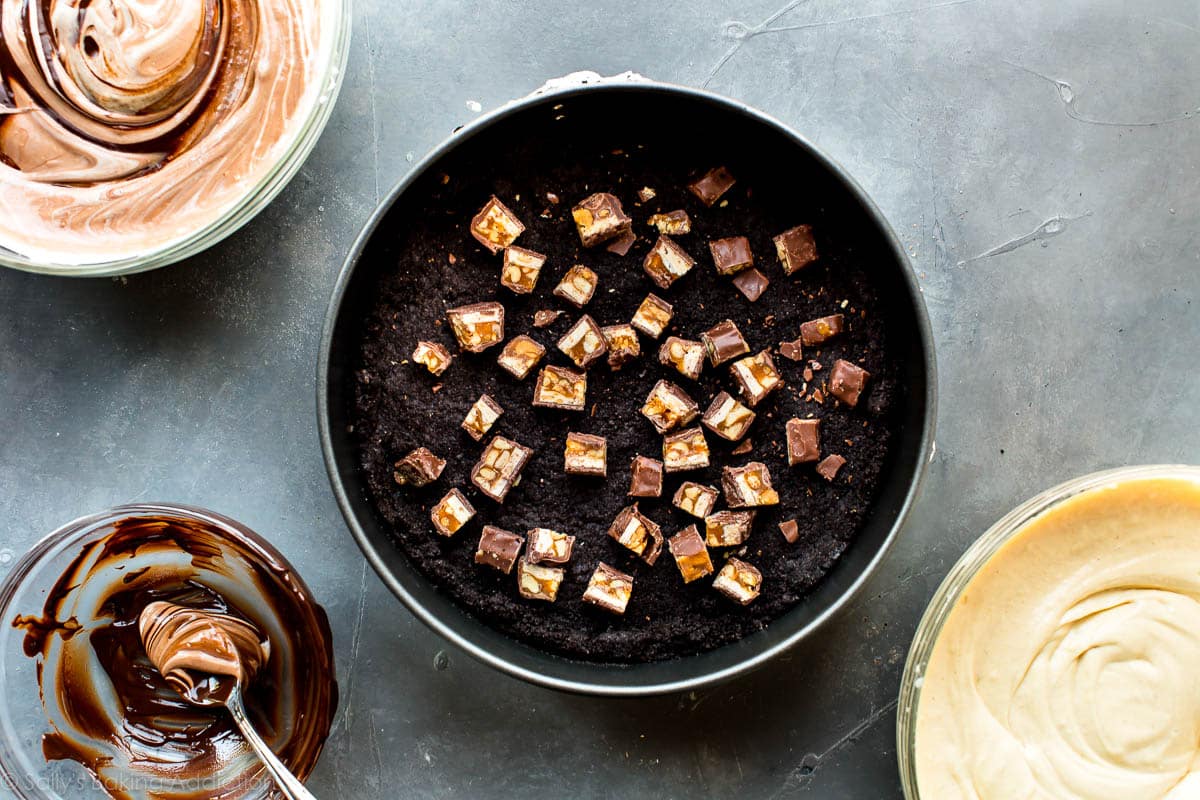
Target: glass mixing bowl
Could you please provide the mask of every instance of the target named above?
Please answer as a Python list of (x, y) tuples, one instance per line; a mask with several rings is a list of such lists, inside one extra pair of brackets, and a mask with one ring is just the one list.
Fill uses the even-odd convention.
[(1200, 483), (1200, 466), (1149, 465), (1119, 468), (1089, 474), (1051, 488), (1021, 504), (998, 521), (970, 546), (950, 571), (932, 598), (917, 628), (902, 677), (897, 714), (897, 751), (904, 794), (907, 800), (920, 800), (916, 762), (916, 723), (925, 671), (943, 626), (962, 593), (993, 555), (1037, 517), (1084, 493), (1103, 487), (1144, 479), (1173, 478)]
[[(319, 745), (298, 763), (288, 764), (302, 780), (312, 771), (336, 706), (337, 691), (333, 676), (332, 643), (326, 616), (291, 566), (268, 542), (238, 522), (199, 508), (165, 504), (139, 504), (119, 507), (73, 521), (42, 539), (15, 564), (0, 588), (0, 785), (20, 800), (91, 800), (116, 796), (140, 799), (178, 796), (182, 788), (188, 797), (219, 797), (230, 800), (259, 800), (272, 795), (272, 783), (240, 738), (219, 745), (226, 754), (226, 776), (203, 775), (165, 786), (156, 779), (121, 768), (106, 770), (103, 784), (73, 760), (48, 761), (43, 752), (43, 735), (52, 732), (39, 693), (38, 673), (43, 659), (29, 657), (24, 650), (26, 631), (13, 626), (17, 616), (38, 617), (61, 574), (89, 545), (105, 539), (122, 523), (169, 519), (202, 529), (207, 541), (228, 541), (238, 565), (217, 575), (197, 566), (200, 583), (217, 588), (248, 573), (269, 576), (288, 605), (272, 623), (296, 629), (297, 644), (303, 646), (304, 664), (294, 657), (280, 664), (280, 695), (290, 695), (289, 687), (298, 682), (306, 687), (304, 705), (287, 705), (289, 743), (308, 736)], [(260, 730), (277, 751), (281, 734), (260, 726)], [(221, 592), (231, 600), (247, 585), (240, 582)], [(189, 556), (181, 550), (158, 563), (185, 561)], [(328, 684), (306, 678), (327, 673)], [(273, 644), (287, 636), (272, 636)], [(138, 550), (138, 557), (144, 564), (146, 556)], [(138, 576), (135, 570), (125, 580)]]
[(73, 277), (97, 277), (130, 274), (150, 270), (180, 261), (211, 247), (236, 231), (253, 218), (277, 196), (294, 176), (315, 146), (331, 115), (345, 74), (352, 30), (352, 0), (321, 0), (322, 23), (328, 26), (329, 45), (324, 48), (325, 57), (314, 73), (319, 88), (313, 95), (310, 108), (303, 112), (304, 118), (290, 142), (274, 164), (234, 202), (201, 227), (182, 238), (168, 241), (135, 256), (81, 264), (52, 263), (28, 257), (0, 248), (0, 265), (30, 272)]

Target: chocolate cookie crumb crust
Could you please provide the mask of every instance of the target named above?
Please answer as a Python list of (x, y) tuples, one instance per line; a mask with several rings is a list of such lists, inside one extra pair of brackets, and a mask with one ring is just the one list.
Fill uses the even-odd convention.
[[(889, 330), (869, 264), (856, 257), (853, 232), (824, 222), (822, 202), (740, 167), (734, 154), (705, 157), (633, 145), (597, 148), (566, 148), (557, 166), (522, 172), (522, 164), (546, 164), (534, 147), (506, 155), (505, 175), (453, 173), (425, 183), (421, 210), (395, 233), (394, 262), (379, 270), (377, 301), (364, 319), (351, 420), (371, 498), (400, 551), (440, 589), (486, 623), (533, 646), (579, 659), (608, 662), (661, 660), (714, 649), (757, 631), (801, 600), (827, 574), (868, 515), (895, 436), (893, 411), (903, 390), (888, 349)], [(709, 549), (717, 572), (734, 556), (762, 572), (761, 595), (744, 607), (713, 590), (710, 579), (685, 584), (671, 557), (649, 565), (607, 535), (614, 517), (630, 503), (628, 466), (639, 453), (660, 457), (663, 440), (639, 411), (658, 380), (678, 383), (703, 411), (721, 391), (740, 396), (728, 364), (706, 365), (696, 381), (657, 359), (660, 343), (669, 335), (693, 341), (725, 319), (733, 320), (754, 355), (800, 337), (802, 322), (842, 314), (844, 329), (823, 343), (804, 347), (803, 360), (773, 359), (785, 384), (756, 405), (749, 454), (730, 455), (739, 443), (709, 435), (710, 466), (666, 475), (661, 496), (638, 498), (640, 511), (670, 537), (699, 521), (671, 504), (685, 481), (720, 487), (723, 468), (761, 461), (769, 470), (780, 504), (760, 507), (744, 546)], [(629, 324), (647, 294), (657, 294), (673, 306), (672, 318), (658, 342), (641, 332), (641, 354), (614, 372), (603, 358), (590, 365), (584, 412), (533, 406), (534, 379), (544, 366), (578, 369), (556, 346), (582, 313), (552, 290), (575, 264), (586, 264), (600, 279), (586, 312), (601, 327)], [(555, 602), (524, 600), (513, 575), (474, 563), (483, 524), (514, 532), (546, 527), (576, 537)], [(505, 342), (523, 333), (546, 347), (546, 358), (523, 382), (497, 366), (498, 348), (477, 354), (460, 350), (446, 319), (447, 309), (498, 300), (506, 309)], [(493, 193), (525, 226), (518, 244), (548, 257), (533, 292), (517, 295), (500, 287), (501, 258), (480, 244), (469, 231), (470, 221)], [(570, 208), (597, 191), (618, 197), (638, 237), (626, 255), (582, 246)], [(667, 290), (653, 284), (642, 265), (658, 236), (648, 219), (680, 209), (691, 217), (691, 231), (676, 238), (697, 264)], [(482, 494), (470, 480), (470, 471), (492, 435), (505, 436), (534, 451), (502, 505)], [(758, 268), (771, 283), (753, 303), (710, 263), (708, 241), (746, 235)], [(818, 475), (812, 463), (788, 466), (786, 422), (792, 419), (820, 419), (822, 458), (836, 452), (847, 460), (832, 482)], [(582, 600), (590, 579), (602, 562), (634, 578), (626, 613), (617, 615)], [(606, 439), (608, 478), (569, 474), (562, 469), (566, 437), (572, 431)], [(773, 237), (800, 224), (811, 225), (820, 258), (789, 276), (778, 261)], [(398, 486), (393, 477), (395, 462), (422, 446), (448, 462), (441, 476), (426, 487)], [(455, 537), (438, 536), (428, 511), (453, 488), (459, 488), (478, 513)], [(840, 359), (861, 366), (871, 377), (856, 408), (839, 403), (827, 386), (831, 368)], [(477, 443), (459, 426), (470, 408), (485, 392), (505, 410), (486, 438)], [(719, 162), (738, 180), (711, 208), (687, 186)], [(418, 340), (440, 343), (455, 356), (441, 377), (410, 359)], [(539, 329), (531, 321), (542, 309), (566, 312)], [(779, 523), (796, 521), (796, 545), (780, 535)], [(637, 188), (655, 186), (655, 198), (639, 200)]]

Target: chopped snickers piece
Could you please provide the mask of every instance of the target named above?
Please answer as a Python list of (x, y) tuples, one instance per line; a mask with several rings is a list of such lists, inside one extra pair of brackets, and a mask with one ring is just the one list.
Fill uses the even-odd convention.
[(721, 437), (730, 441), (737, 441), (743, 438), (756, 418), (756, 413), (723, 390), (715, 397), (702, 418), (702, 424)]
[(426, 367), (429, 372), (436, 376), (442, 375), (450, 365), (453, 357), (445, 347), (440, 344), (426, 341), (419, 341), (414, 349), (412, 356), (413, 361)]
[(747, 438), (742, 441), (734, 448), (730, 452), (731, 455), (743, 455), (752, 451), (753, 447), (753, 443), (751, 439)]
[(840, 455), (834, 454), (828, 456), (817, 464), (816, 469), (817, 473), (828, 481), (833, 481), (840, 470), (846, 464), (846, 459)]
[(850, 407), (856, 406), (870, 376), (868, 372), (860, 367), (848, 361), (839, 359), (834, 364), (831, 370), (828, 384), (829, 392), (846, 405)]
[(474, 237), (494, 254), (510, 246), (526, 228), (511, 210), (493, 195), (471, 221), (470, 230)]
[(689, 481), (683, 483), (675, 493), (672, 502), (679, 509), (695, 517), (703, 519), (709, 516), (715, 507), (718, 496), (717, 490), (711, 487)]
[(792, 228), (773, 238), (779, 260), (783, 267), (785, 274), (790, 275), (816, 260), (818, 256), (815, 242), (810, 225), (805, 224)]
[(495, 436), (486, 447), (478, 462), (471, 471), (471, 479), (475, 486), (485, 495), (498, 502), (503, 502), (511, 488), (516, 484), (522, 470), (534, 451), (502, 436)]
[(479, 441), (489, 432), (495, 423), (503, 413), (503, 408), (491, 397), (487, 394), (483, 394), (473, 405), (462, 422), (461, 426), (474, 440)]
[(394, 479), (396, 483), (402, 486), (409, 485), (420, 488), (426, 486), (439, 478), (444, 469), (446, 462), (424, 447), (420, 447), (410, 452), (401, 460), (395, 463)]
[(522, 334), (512, 339), (505, 345), (497, 359), (499, 365), (519, 380), (523, 380), (541, 360), (546, 352), (545, 347), (527, 335)]
[(578, 307), (581, 308), (591, 300), (598, 285), (598, 275), (591, 269), (583, 265), (576, 265), (570, 268), (553, 291), (554, 295), (564, 299)]
[(776, 368), (769, 350), (764, 350), (756, 355), (740, 359), (731, 366), (731, 371), (739, 386), (739, 393), (746, 399), (750, 406), (754, 407), (773, 391), (783, 386), (783, 380)]
[(704, 366), (706, 347), (702, 342), (693, 341), (671, 336), (666, 339), (659, 351), (659, 363), (673, 365), (679, 373), (694, 380), (699, 378)]
[(588, 197), (571, 210), (583, 246), (591, 247), (613, 239), (630, 230), (632, 220), (624, 213), (620, 200), (610, 193), (597, 193)]
[(637, 240), (637, 236), (630, 230), (628, 230), (609, 241), (605, 247), (606, 251), (622, 256), (627, 255), (629, 251)]
[(709, 464), (709, 449), (701, 427), (697, 426), (665, 437), (663, 442), (664, 466), (667, 472), (675, 472), (706, 468)]
[(715, 571), (704, 540), (700, 535), (695, 525), (690, 525), (668, 539), (667, 545), (686, 584), (711, 574)]
[(532, 563), (526, 558), (522, 558), (517, 563), (517, 576), (518, 588), (520, 596), (526, 599), (539, 600), (554, 602), (565, 575), (565, 569)]
[(754, 260), (748, 238), (744, 236), (736, 236), (710, 241), (709, 246), (713, 261), (718, 273), (722, 275), (733, 275), (753, 266)]
[(706, 544), (711, 547), (730, 547), (740, 545), (745, 542), (751, 532), (755, 511), (723, 511), (705, 517)]
[(575, 537), (545, 528), (534, 528), (528, 532), (526, 558), (533, 564), (563, 564), (568, 562), (572, 555)]
[(481, 352), (503, 340), (505, 315), (504, 307), (499, 302), (489, 301), (447, 310), (447, 317), (461, 349), (470, 352)]
[(485, 525), (474, 557), (475, 563), (490, 566), (506, 574), (510, 574), (519, 556), (524, 540), (520, 535), (489, 525)]
[(662, 289), (667, 289), (677, 280), (687, 274), (696, 262), (679, 245), (665, 235), (660, 235), (654, 246), (647, 254), (643, 263), (644, 270), (654, 283)]
[(634, 328), (627, 324), (602, 327), (601, 331), (607, 346), (609, 367), (614, 370), (618, 370), (627, 363), (637, 358), (640, 354), (640, 341)]
[(608, 535), (620, 544), (639, 556), (649, 565), (653, 565), (661, 551), (663, 540), (660, 527), (655, 523), (640, 513), (637, 503), (621, 510), (608, 530)]
[(779, 498), (777, 491), (773, 489), (768, 468), (762, 462), (751, 462), (741, 467), (724, 467), (722, 481), (726, 501), (731, 508), (754, 507), (779, 504)]
[(546, 256), (520, 247), (510, 246), (505, 249), (501, 274), (501, 285), (518, 294), (528, 294), (534, 290), (542, 267), (546, 260)]
[(779, 353), (784, 357), (792, 361), (797, 362), (801, 361), (803, 357), (802, 340), (798, 339), (793, 341), (780, 343), (779, 348)]
[(535, 406), (575, 411), (583, 411), (586, 406), (587, 377), (585, 373), (551, 365), (545, 367), (540, 371), (535, 388), (532, 402)]
[(802, 323), (800, 327), (800, 337), (803, 344), (811, 346), (818, 345), (841, 333), (843, 329), (844, 319), (842, 313), (819, 318)]
[(607, 443), (605, 437), (573, 432), (568, 432), (566, 439), (564, 454), (564, 470), (569, 474), (607, 477)]
[(732, 281), (733, 285), (751, 302), (755, 302), (762, 296), (769, 284), (769, 279), (761, 272), (753, 267), (738, 274)]
[(750, 351), (750, 347), (735, 324), (727, 319), (701, 334), (701, 340), (705, 345), (712, 365), (717, 366), (731, 359), (745, 354)]
[(651, 187), (647, 187), (640, 188), (637, 193), (639, 200), (644, 203), (648, 202), (654, 199), (657, 195), (656, 191)]
[(794, 544), (799, 541), (800, 535), (798, 523), (795, 519), (790, 519), (779, 523), (779, 528), (786, 541), (790, 544)]
[(446, 537), (454, 536), (475, 514), (475, 510), (459, 489), (454, 488), (441, 499), (431, 510), (430, 514), (432, 523), (439, 534)]
[(676, 235), (687, 234), (691, 232), (691, 219), (685, 210), (676, 210), (663, 214), (654, 214), (649, 219), (649, 224), (657, 229), (660, 234), (669, 235)]
[(699, 414), (699, 407), (683, 389), (666, 380), (659, 380), (652, 389), (640, 411), (646, 417), (660, 434), (664, 434), (690, 422)]
[(711, 207), (734, 185), (735, 180), (731, 173), (723, 166), (719, 166), (710, 170), (694, 182), (688, 185), (689, 190), (695, 195), (707, 206)]
[(649, 294), (638, 308), (631, 322), (632, 326), (642, 333), (653, 339), (659, 338), (662, 334), (671, 320), (673, 312), (673, 308), (671, 304), (653, 294)]
[(580, 369), (585, 369), (607, 353), (607, 345), (601, 328), (589, 315), (584, 314), (557, 343), (558, 349), (569, 357)]
[(601, 562), (596, 568), (582, 597), (583, 601), (616, 614), (624, 614), (632, 593), (633, 577)]
[(533, 319), (533, 323), (534, 327), (541, 328), (550, 327), (564, 312), (557, 310), (543, 309), (535, 312)]
[(814, 462), (819, 459), (820, 446), (820, 420), (792, 418), (786, 422), (786, 431), (788, 462), (790, 466)]
[(713, 588), (728, 598), (744, 606), (750, 603), (760, 595), (762, 580), (761, 572), (755, 567), (736, 558), (730, 557), (722, 568), (713, 582)]
[(631, 473), (631, 483), (628, 495), (635, 497), (660, 497), (662, 493), (664, 466), (661, 461), (644, 456), (638, 455), (632, 460)]

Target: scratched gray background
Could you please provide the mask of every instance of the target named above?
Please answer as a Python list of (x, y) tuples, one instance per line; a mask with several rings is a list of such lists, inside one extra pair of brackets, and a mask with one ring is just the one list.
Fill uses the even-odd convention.
[[(1192, 0), (1022, 2), (1018, 0), (866, 0), (627, 2), (359, 0), (349, 77), (331, 126), (299, 177), (256, 222), (208, 254), (172, 268), (126, 280), (70, 281), (0, 274), (0, 568), (40, 536), (73, 516), (137, 498), (204, 504), (239, 518), (271, 537), (301, 570), (327, 606), (335, 626), (344, 703), (312, 787), (320, 797), (723, 796), (897, 797), (893, 710), (903, 659), (921, 609), (958, 554), (992, 521), (1022, 498), (1072, 475), (1128, 462), (1200, 462), (1200, 262), (1200, 6)], [(478, 666), (416, 623), (363, 565), (329, 494), (314, 429), (313, 368), (322, 313), (342, 255), (381, 194), (457, 125), (554, 77), (583, 67), (610, 74), (627, 69), (737, 97), (794, 125), (846, 166), (876, 199), (906, 244), (925, 293), (939, 350), (941, 406), (937, 452), (923, 496), (890, 557), (851, 609), (802, 648), (752, 676), (701, 694), (640, 701), (587, 700), (532, 688)]]

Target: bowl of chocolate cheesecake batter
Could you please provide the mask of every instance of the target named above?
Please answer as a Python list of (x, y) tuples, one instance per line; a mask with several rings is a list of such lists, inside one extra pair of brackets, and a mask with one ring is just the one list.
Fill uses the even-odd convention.
[(167, 0), (155, 3), (111, 0), (0, 0), (0, 265), (62, 275), (114, 275), (140, 271), (175, 262), (208, 247), (238, 229), (274, 198), (300, 167), (327, 123), (344, 73), (350, 35), (350, 0)]
[(246, 677), (244, 699), (249, 717), (284, 764), (302, 780), (312, 771), (328, 734), (337, 702), (331, 634), (325, 613), (287, 561), (262, 538), (237, 522), (208, 511), (180, 506), (143, 504), (123, 507), (72, 522), (42, 540), (14, 568), (0, 589), (0, 779), (21, 800), (108, 797), (135, 800), (249, 800), (273, 796), (271, 781), (222, 706), (200, 707), (184, 699), (177, 674), (165, 679), (153, 663), (189, 662), (223, 656), (194, 651), (207, 637), (186, 637), (193, 650), (185, 654), (161, 652), (168, 637), (158, 635), (182, 624), (175, 618), (148, 619), (147, 608), (189, 609), (188, 618), (221, 619), (253, 669)]

